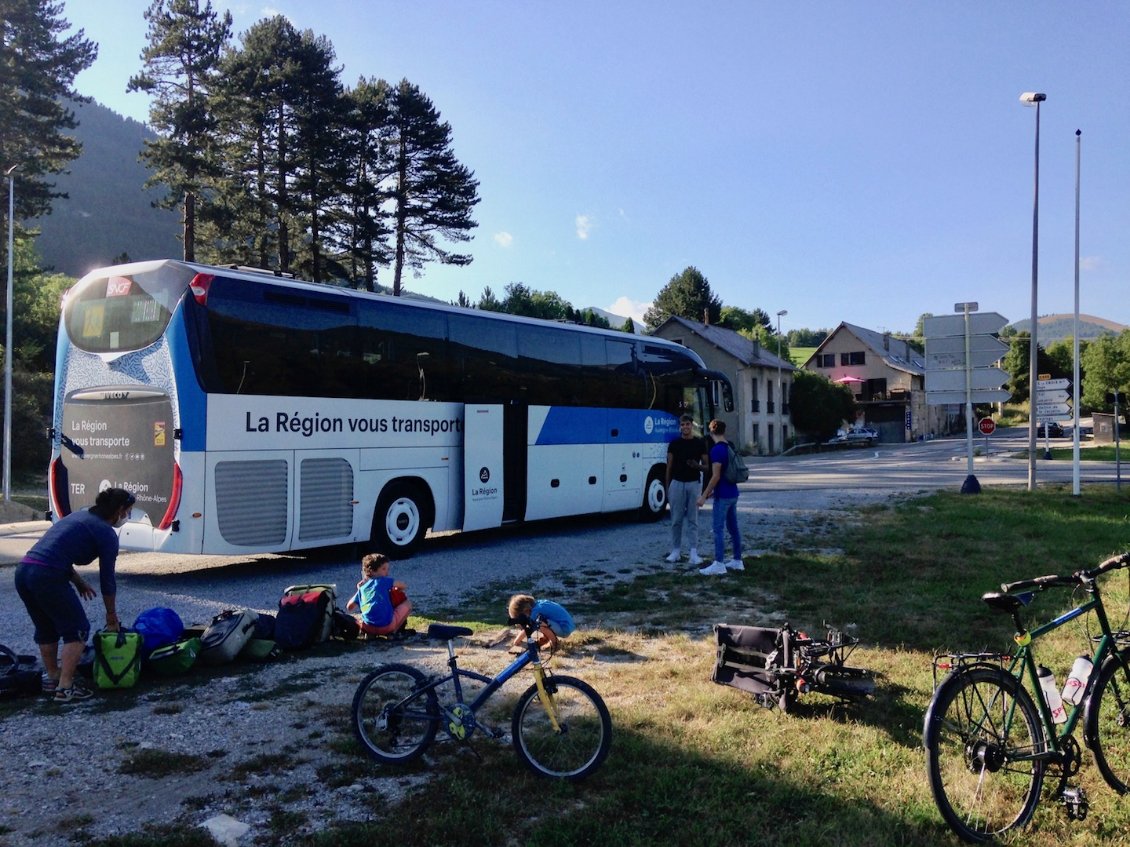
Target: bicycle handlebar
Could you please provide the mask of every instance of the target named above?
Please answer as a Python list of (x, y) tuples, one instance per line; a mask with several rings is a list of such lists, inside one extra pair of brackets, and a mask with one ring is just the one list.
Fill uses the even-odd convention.
[(1008, 583), (1001, 583), (1001, 590), (1006, 593), (1015, 593), (1033, 589), (1041, 590), (1048, 587), (1065, 586), (1073, 586), (1086, 583), (1109, 571), (1130, 566), (1130, 553), (1124, 553), (1108, 559), (1099, 564), (1096, 568), (1078, 571), (1070, 575), (1058, 575), (1054, 574)]

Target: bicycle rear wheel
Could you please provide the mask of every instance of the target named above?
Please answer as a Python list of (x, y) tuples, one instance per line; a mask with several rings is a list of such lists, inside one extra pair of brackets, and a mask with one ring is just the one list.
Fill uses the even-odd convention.
[(975, 667), (952, 674), (936, 691), (926, 716), (923, 741), (926, 749), (928, 777), (934, 800), (947, 824), (964, 840), (975, 842), (986, 841), (1010, 829), (1024, 826), (1030, 819), (1039, 800), (1046, 762), (1033, 756), (1045, 750), (1043, 731), (1035, 703), (1015, 677), (995, 667)]
[(365, 677), (356, 690), (352, 705), (352, 723), (355, 734), (369, 756), (384, 763), (406, 763), (420, 756), (437, 734), (439, 715), (438, 699), (433, 689), (420, 690), (427, 682), (425, 675), (413, 667), (400, 664), (388, 664), (378, 668)]
[(513, 715), (512, 730), (513, 744), (519, 757), (531, 770), (543, 776), (573, 781), (582, 779), (597, 769), (607, 756), (611, 744), (612, 726), (608, 709), (597, 692), (584, 681), (566, 676), (546, 676), (544, 684), (556, 714), (559, 730), (555, 729), (546, 704), (542, 703), (536, 683), (520, 696)]
[(1130, 650), (1122, 652), (1122, 661), (1110, 657), (1099, 669), (1086, 714), (1086, 738), (1100, 772), (1107, 783), (1119, 794), (1130, 792), (1130, 674), (1122, 662), (1130, 662)]

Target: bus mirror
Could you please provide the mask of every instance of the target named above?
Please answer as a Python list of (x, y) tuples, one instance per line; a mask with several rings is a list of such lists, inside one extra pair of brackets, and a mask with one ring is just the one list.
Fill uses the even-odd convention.
[(722, 382), (722, 405), (725, 412), (729, 413), (734, 411), (734, 404), (732, 388), (729, 382)]

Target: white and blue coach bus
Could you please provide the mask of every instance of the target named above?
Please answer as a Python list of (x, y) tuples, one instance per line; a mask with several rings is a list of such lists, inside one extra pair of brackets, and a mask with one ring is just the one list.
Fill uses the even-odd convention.
[(677, 434), (677, 415), (690, 412), (705, 427), (718, 396), (730, 405), (730, 384), (690, 350), (665, 340), (294, 281), (267, 273), (160, 260), (99, 269), (82, 278), (64, 298), (58, 346), (49, 488), (55, 518), (91, 504), (100, 489), (113, 485), (134, 492), (138, 503), (120, 535), (124, 549), (217, 554), (286, 551), (363, 541), (396, 557), (408, 556), (431, 531), (471, 530), (545, 518), (636, 509), (654, 519), (664, 512), (665, 443)]

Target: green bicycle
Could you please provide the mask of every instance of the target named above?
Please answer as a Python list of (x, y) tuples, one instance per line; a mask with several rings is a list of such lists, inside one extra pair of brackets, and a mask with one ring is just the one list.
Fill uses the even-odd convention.
[[(971, 842), (986, 841), (1029, 822), (1040, 799), (1043, 782), (1048, 772), (1059, 778), (1055, 793), (1071, 820), (1085, 819), (1089, 805), (1083, 788), (1068, 783), (1081, 767), (1082, 750), (1073, 733), (1082, 720), (1084, 738), (1105, 781), (1119, 794), (1130, 792), (1130, 630), (1111, 631), (1097, 581), (1101, 575), (1130, 566), (1130, 553), (1104, 560), (1098, 567), (1066, 575), (1050, 575), (1002, 585), (1002, 591), (986, 593), (981, 599), (993, 609), (1012, 615), (1017, 647), (1012, 654), (988, 653), (945, 654), (934, 657), (934, 673), (949, 672), (936, 689), (926, 715), (923, 736), (929, 781), (934, 800), (947, 824), (962, 838)], [(1091, 639), (1097, 644), (1086, 679), (1072, 675), (1076, 689), (1062, 714), (1057, 711), (1059, 696), (1044, 696), (1033, 643), (1046, 634), (1093, 610), (1100, 632)], [(1040, 590), (1067, 586), (1088, 595), (1082, 604), (1029, 631), (1021, 619), (1021, 611)]]

